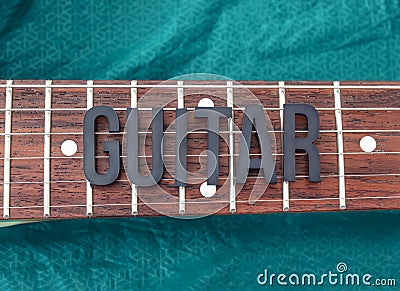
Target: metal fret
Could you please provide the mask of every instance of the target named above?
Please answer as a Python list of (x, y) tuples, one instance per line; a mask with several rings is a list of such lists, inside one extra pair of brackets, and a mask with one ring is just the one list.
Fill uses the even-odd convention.
[[(179, 214), (183, 215), (185, 212), (186, 189), (184, 186), (179, 186)], [(178, 109), (184, 108), (184, 91), (182, 87), (184, 85), (183, 81), (179, 81), (177, 82), (178, 88), (177, 94), (178, 96)]]
[(10, 205), (10, 169), (11, 147), (12, 113), (12, 105), (13, 91), (11, 86), (13, 82), (12, 80), (7, 80), (6, 85), (7, 85), (6, 89), (5, 120), (4, 153), (4, 173), (3, 178), (4, 182), (3, 191), (3, 218), (8, 219), (10, 215), (9, 211)]
[[(51, 140), (50, 136), (51, 128), (51, 110), (45, 111), (44, 138), (44, 205), (43, 214), (46, 219), (50, 216), (50, 167), (51, 145)], [(51, 105), (52, 89), (48, 87), (45, 90), (45, 109), (51, 109)], [(52, 81), (50, 80), (46, 80), (46, 85), (51, 85)]]
[[(90, 217), (93, 215), (93, 190), (92, 186), (88, 180), (86, 180), (86, 215)], [(88, 110), (93, 107), (93, 87), (89, 87), (93, 84), (93, 80), (88, 80), (87, 83), (88, 86), (87, 91), (87, 110)]]
[[(228, 119), (229, 133), (229, 172), (230, 206), (230, 212), (235, 214), (236, 210), (236, 193), (234, 177), (234, 116), (232, 111), (232, 117)], [(227, 81), (227, 107), (234, 108), (233, 97), (233, 81)]]
[(339, 187), (339, 206), (342, 210), (346, 209), (346, 199), (345, 180), (344, 157), (343, 134), (342, 118), (341, 107), (341, 96), (339, 86), (340, 88), (340, 82), (337, 81), (333, 82), (335, 88), (334, 91), (335, 104), (335, 108), (339, 108), (335, 112), (337, 135), (337, 147), (338, 153)]
[[(138, 188), (136, 184), (131, 183), (131, 191), (132, 189), (131, 198), (132, 199), (131, 206), (131, 211), (134, 216), (138, 215)], [(138, 107), (137, 100), (137, 89), (136, 87), (132, 87), (131, 90), (131, 105), (130, 103), (131, 108), (136, 108)], [(131, 85), (137, 85), (137, 81), (136, 80), (132, 80), (131, 83)]]
[[(283, 194), (283, 211), (288, 211), (289, 209), (289, 182), (283, 180), (283, 186), (282, 190)], [(283, 108), (286, 101), (285, 94), (284, 82), (280, 80), (279, 85), (279, 100), (280, 108)], [(283, 112), (281, 109), (280, 113), (281, 129), (282, 131), (283, 129)], [(282, 140), (283, 142), (283, 137)]]

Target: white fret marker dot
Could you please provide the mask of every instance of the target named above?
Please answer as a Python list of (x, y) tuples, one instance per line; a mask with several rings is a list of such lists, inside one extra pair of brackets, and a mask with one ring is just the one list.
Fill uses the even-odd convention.
[(61, 148), (61, 152), (66, 156), (73, 156), (77, 151), (77, 145), (75, 141), (71, 140), (66, 140), (62, 143)]
[(372, 152), (375, 150), (376, 146), (376, 141), (373, 137), (369, 136), (364, 136), (360, 141), (360, 148), (365, 152)]
[(198, 107), (214, 107), (214, 103), (211, 99), (207, 98), (202, 98), (198, 103)]
[(216, 192), (216, 186), (214, 185), (208, 185), (207, 182), (203, 182), (200, 187), (200, 192), (203, 196), (208, 198), (214, 196)]

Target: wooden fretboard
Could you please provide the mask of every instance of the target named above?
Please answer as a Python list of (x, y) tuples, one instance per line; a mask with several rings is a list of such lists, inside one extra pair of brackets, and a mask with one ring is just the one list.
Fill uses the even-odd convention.
[[(221, 122), (221, 135), (234, 146), (232, 150), (221, 139), (219, 151), (219, 183), (216, 194), (212, 197), (203, 197), (199, 191), (200, 183), (194, 181), (183, 190), (175, 187), (173, 177), (167, 170), (157, 187), (137, 187), (129, 182), (121, 161), (121, 174), (113, 184), (104, 186), (94, 186), (87, 182), (83, 168), (83, 121), (86, 111), (94, 106), (104, 105), (113, 107), (117, 112), (121, 127), (120, 133), (108, 133), (106, 120), (98, 119), (96, 135), (96, 155), (97, 171), (106, 173), (108, 169), (108, 157), (101, 147), (101, 142), (116, 140), (123, 142), (126, 108), (138, 107), (144, 119), (150, 117), (152, 104), (145, 108), (141, 107), (140, 99), (161, 81), (10, 81), (2, 80), (0, 86), (0, 217), (4, 219), (20, 219), (110, 217), (173, 215), (195, 216), (209, 213), (212, 208), (216, 214), (245, 214), (252, 213), (389, 209), (400, 209), (400, 152), (397, 148), (400, 144), (400, 82), (286, 82), (240, 81), (242, 85), (256, 96), (271, 120), (276, 141), (276, 171), (278, 183), (270, 185), (266, 188), (250, 174), (245, 184), (239, 189), (235, 183), (234, 171), (229, 171), (236, 162), (238, 151), (238, 132), (229, 126), (229, 122)], [(315, 144), (320, 153), (321, 183), (308, 182), (308, 163), (307, 154), (299, 152), (296, 156), (296, 182), (283, 182), (282, 159), (282, 116), (283, 104), (305, 103), (317, 108), (320, 118), (320, 135)], [(240, 84), (223, 81), (169, 81), (161, 86), (154, 104), (166, 97), (177, 100), (164, 107), (164, 128), (168, 127), (175, 119), (175, 108), (182, 107), (192, 110), (205, 96), (213, 100), (216, 106), (227, 106), (227, 102), (246, 104)], [(194, 172), (200, 169), (199, 157), (205, 159), (207, 147), (207, 133), (202, 131), (188, 135), (188, 172)], [(173, 165), (175, 150), (172, 144), (164, 143), (164, 163)], [(151, 132), (147, 132), (149, 142), (143, 150), (142, 162), (151, 167)], [(77, 151), (70, 156), (62, 152), (61, 148), (66, 139), (77, 143)], [(296, 121), (296, 128), (301, 136), (306, 129), (306, 120), (300, 117)], [(241, 127), (243, 116), (240, 108), (235, 108), (233, 122)], [(252, 190), (262, 189), (256, 202), (251, 204), (248, 199)], [(252, 141), (251, 155), (260, 155), (257, 143)], [(360, 146), (360, 142), (365, 136), (367, 145)], [(142, 194), (146, 195), (145, 202), (141, 198)], [(164, 195), (157, 194), (162, 188)]]

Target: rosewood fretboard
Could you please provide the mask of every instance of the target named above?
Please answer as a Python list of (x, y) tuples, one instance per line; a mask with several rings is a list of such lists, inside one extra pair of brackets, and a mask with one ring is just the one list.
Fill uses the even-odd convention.
[[(238, 154), (237, 132), (233, 132), (228, 123), (221, 123), (221, 136), (233, 136), (234, 149), (231, 153), (226, 143), (221, 140), (219, 151), (220, 155), (219, 186), (215, 195), (208, 198), (203, 197), (199, 191), (200, 183), (187, 186), (183, 196), (174, 184), (173, 176), (166, 171), (159, 185), (168, 194), (168, 198), (162, 197), (151, 187), (134, 189), (128, 180), (121, 162), (121, 175), (115, 183), (105, 186), (92, 186), (86, 181), (83, 169), (83, 120), (86, 110), (93, 106), (102, 105), (112, 106), (117, 111), (121, 126), (121, 133), (108, 134), (106, 120), (99, 118), (97, 128), (97, 172), (107, 172), (108, 155), (101, 150), (101, 141), (118, 140), (122, 142), (127, 108), (132, 107), (159, 81), (44, 81), (3, 81), (0, 85), (0, 202), (2, 217), (12, 219), (66, 218), (142, 216), (160, 215), (151, 205), (169, 215), (201, 215), (217, 204), (217, 214), (226, 214), (234, 212), (238, 214), (281, 212), (393, 209), (400, 209), (400, 152), (398, 148), (400, 144), (400, 82), (283, 82), (239, 81), (257, 97), (267, 113), (275, 130), (276, 146), (276, 171), (279, 183), (269, 185), (254, 204), (249, 203), (249, 192), (259, 186), (251, 175), (242, 189), (231, 189), (235, 187), (234, 177), (228, 173)], [(308, 182), (308, 160), (304, 153), (299, 152), (296, 157), (296, 182), (282, 182), (282, 105), (286, 103), (306, 103), (316, 107), (320, 116), (320, 135), (315, 144), (320, 152), (321, 168), (321, 183)], [(189, 110), (197, 105), (200, 99), (207, 97), (213, 100), (216, 106), (227, 106), (227, 95), (233, 104), (242, 97), (241, 103), (245, 104), (240, 86), (224, 81), (170, 81), (166, 83), (154, 104), (168, 96), (177, 100), (165, 107), (164, 126), (168, 127), (175, 118), (174, 109), (182, 105)], [(188, 136), (188, 171), (196, 171), (200, 169), (199, 157), (205, 158), (204, 152), (207, 148), (207, 132), (198, 132)], [(376, 148), (371, 152), (365, 152), (360, 146), (360, 139), (370, 135), (376, 142)], [(77, 143), (77, 152), (70, 156), (63, 154), (60, 147), (66, 139)], [(151, 131), (146, 137), (147, 146), (144, 150), (143, 163), (151, 166)], [(165, 163), (174, 164), (174, 144), (164, 144)], [(300, 135), (305, 133), (306, 119), (299, 117), (295, 122)], [(239, 109), (234, 111), (234, 123), (241, 127), (243, 114)], [(252, 139), (251, 155), (260, 155), (256, 139)], [(148, 118), (151, 113), (147, 108), (141, 108), (139, 103), (138, 107), (143, 110), (143, 118)], [(139, 193), (146, 193), (152, 200), (141, 201)]]

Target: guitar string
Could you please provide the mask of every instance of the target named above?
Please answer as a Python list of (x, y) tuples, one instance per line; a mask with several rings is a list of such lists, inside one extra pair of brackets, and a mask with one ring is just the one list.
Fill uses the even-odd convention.
[[(358, 134), (365, 133), (394, 133), (400, 132), (400, 130), (342, 130), (343, 133), (354, 133)], [(343, 154), (350, 155), (365, 154), (369, 155), (380, 154), (396, 154), (400, 153), (396, 151), (383, 151), (363, 152), (348, 152)], [(34, 140), (34, 136), (44, 136), (45, 134), (41, 132), (28, 133), (22, 132), (14, 132), (9, 135), (14, 136), (21, 136), (26, 137), (32, 135), (31, 140)], [(62, 136), (71, 135), (83, 135), (83, 132), (52, 132), (51, 135), (57, 136), (62, 135)], [(103, 132), (96, 132), (96, 135), (101, 136), (109, 136), (117, 135), (122, 136), (126, 135), (126, 132), (113, 133)], [(29, 156), (15, 157), (15, 156), (10, 159), (40, 159), (45, 157), (39, 156)], [(53, 156), (49, 158), (84, 158), (81, 156), (66, 157), (64, 156)], [(207, 134), (207, 131), (195, 131), (190, 133), (190, 135), (197, 134)], [(337, 130), (321, 130), (321, 133), (337, 133)], [(321, 155), (337, 155), (337, 152), (322, 152)], [(142, 131), (138, 134), (145, 134), (151, 136), (153, 132), (149, 131)], [(224, 130), (220, 130), (221, 135), (225, 134), (229, 134), (232, 132)], [(233, 134), (238, 134), (237, 138), (240, 138), (241, 131), (233, 131)], [(175, 134), (175, 131), (168, 131), (163, 134)], [(296, 133), (307, 133), (307, 131), (297, 130)], [(281, 133), (284, 131), (271, 131), (271, 133)], [(147, 158), (151, 158), (151, 156), (146, 156), (140, 155), (139, 157)], [(106, 158), (109, 156), (96, 156), (96, 158)], [(317, 143), (328, 142), (323, 140), (319, 139)], [(221, 154), (220, 157), (229, 156), (229, 154)], [(166, 157), (173, 157), (176, 155), (163, 155)], [(0, 133), (0, 137), (7, 135), (4, 133)], [(281, 153), (279, 154), (272, 154), (277, 156), (284, 155)], [(203, 156), (201, 155), (187, 155), (190, 156)], [(393, 136), (388, 137), (396, 137), (397, 135)], [(192, 137), (188, 136), (189, 140)], [(1, 160), (5, 158), (0, 157)], [(253, 133), (257, 133), (254, 130)], [(350, 143), (348, 140), (346, 143)], [(253, 155), (259, 155), (258, 153)], [(304, 155), (303, 153), (298, 155)], [(123, 158), (126, 156), (120, 156)], [(53, 147), (55, 146), (53, 143)]]
[(281, 88), (288, 89), (357, 89), (385, 89), (398, 90), (400, 89), (400, 85), (343, 85), (343, 81), (339, 86), (329, 85), (322, 85), (314, 84), (316, 85), (308, 84), (298, 85), (285, 83), (282, 87), (277, 84), (246, 84), (245, 81), (236, 81), (240, 84), (235, 84), (228, 86), (226, 83), (222, 84), (189, 84), (177, 85), (175, 80), (174, 84), (167, 84), (163, 83), (153, 84), (90, 84), (92, 85), (84, 84), (53, 84), (49, 85), (43, 84), (13, 84), (9, 85), (5, 84), (0, 84), (0, 88), (27, 88), (31, 89), (36, 88), (80, 88), (84, 89), (91, 88), (119, 89), (128, 88), (148, 88), (152, 89), (157, 88), (171, 88), (175, 89), (182, 88), (196, 88), (225, 89), (229, 88), (238, 89), (277, 89)]
[[(349, 108), (344, 107), (340, 108), (330, 107), (314, 107), (318, 111), (333, 111), (337, 110), (348, 111), (399, 111), (400, 108), (396, 107), (347, 107)], [(23, 107), (25, 108), (14, 108), (10, 109), (0, 108), (0, 112), (10, 111), (13, 112), (25, 112), (48, 111), (52, 112), (65, 111), (71, 112), (72, 111), (87, 111), (87, 109), (82, 107), (83, 108), (51, 108), (47, 109), (43, 108), (29, 108)], [(281, 111), (285, 109), (276, 107), (263, 107), (263, 111)], [(152, 107), (139, 107), (138, 110), (141, 111), (152, 111)], [(177, 107), (163, 107), (163, 111), (175, 111)], [(232, 111), (245, 111), (245, 107), (234, 107)], [(128, 106), (124, 108), (118, 108), (120, 107), (112, 108), (116, 111), (127, 111), (125, 110), (130, 107)], [(196, 107), (184, 107), (189, 111), (194, 111)]]
[[(372, 177), (370, 178), (385, 177), (395, 177), (400, 176), (400, 173), (357, 173), (355, 174), (345, 174), (344, 176), (348, 178), (365, 178)], [(11, 181), (10, 184), (18, 185), (29, 184), (44, 184), (44, 181), (25, 181), (22, 180), (18, 181)], [(51, 180), (50, 183), (54, 184), (61, 183), (83, 183), (87, 180)], [(322, 179), (327, 178), (336, 178), (340, 176), (337, 174), (322, 174), (321, 177)], [(188, 182), (197, 181), (203, 182), (206, 178), (192, 178), (188, 177), (187, 180)], [(310, 176), (306, 175), (295, 175), (296, 179), (306, 179)], [(123, 183), (130, 183), (129, 179), (117, 179), (116, 182)], [(249, 176), (246, 178), (251, 180), (255, 179), (264, 179), (259, 177), (253, 176)], [(175, 181), (175, 178), (163, 178), (162, 181)], [(217, 180), (226, 181), (230, 178), (221, 178), (221, 177)], [(284, 177), (281, 175), (277, 175), (277, 179), (281, 180)], [(0, 186), (5, 184), (0, 182)], [(259, 185), (258, 183), (253, 185)]]
[[(400, 152), (392, 152), (394, 151), (388, 152), (379, 151), (375, 152), (352, 152), (342, 153), (346, 156), (355, 155), (363, 155), (367, 156), (378, 155), (396, 155), (400, 154)], [(41, 160), (45, 158), (41, 156), (27, 156), (15, 157), (15, 156), (8, 159), (10, 160)], [(56, 156), (47, 157), (54, 160), (59, 159), (72, 159), (76, 160), (83, 159), (85, 158), (82, 156), (74, 156), (70, 157), (66, 156)], [(199, 158), (209, 156), (206, 154), (187, 154), (186, 157), (199, 157)], [(320, 155), (339, 155), (339, 153), (333, 152), (321, 152)], [(153, 157), (150, 155), (138, 155), (138, 158), (150, 159)], [(163, 158), (173, 158), (177, 155), (169, 154), (163, 154)], [(108, 159), (110, 156), (95, 156), (95, 158), (100, 159)], [(231, 155), (227, 153), (228, 154), (219, 154), (218, 158), (228, 157)], [(285, 155), (282, 152), (277, 154), (272, 154), (272, 156), (280, 157)], [(260, 157), (261, 154), (254, 153), (250, 153), (249, 156)], [(295, 156), (307, 156), (307, 153), (296, 153)], [(118, 156), (123, 159), (127, 158), (126, 154)], [(0, 156), (0, 160), (5, 160), (6, 158)], [(238, 157), (240, 154), (233, 154), (233, 156)]]
[[(366, 130), (360, 129), (345, 129), (340, 132), (346, 133), (396, 133), (400, 132), (400, 129), (370, 129)], [(15, 135), (16, 136), (21, 135), (25, 136), (36, 135), (42, 136), (46, 135), (42, 132), (15, 132), (15, 131), (8, 134), (3, 133), (5, 132), (0, 132), (0, 136), (11, 135), (11, 136)], [(54, 132), (48, 133), (51, 135), (83, 135), (83, 132), (65, 132), (61, 131), (59, 132)], [(124, 131), (120, 132), (105, 132), (97, 131), (94, 135), (126, 135), (127, 132)], [(189, 134), (206, 134), (209, 132), (202, 130), (190, 131)], [(322, 129), (319, 133), (336, 133), (340, 131), (337, 130), (326, 130)], [(144, 134), (151, 135), (153, 131), (138, 131), (138, 134)], [(218, 132), (221, 134), (228, 134), (231, 132), (223, 129)], [(270, 134), (275, 133), (283, 133), (283, 130), (274, 130), (269, 132)], [(307, 133), (307, 130), (296, 130), (295, 133)], [(176, 131), (167, 131), (162, 134), (176, 134)], [(241, 131), (235, 130), (231, 133), (237, 134), (241, 134)], [(256, 131), (252, 131), (252, 133), (256, 133)], [(58, 129), (57, 127), (52, 129)]]
[[(354, 197), (346, 197), (346, 201), (351, 200), (381, 200), (400, 199), (399, 195), (387, 197), (385, 196), (376, 196)], [(336, 201), (340, 199), (337, 197), (325, 197), (321, 198), (290, 198), (290, 201), (302, 201), (300, 202), (308, 201), (312, 201), (316, 202), (323, 201)], [(187, 201), (184, 203), (191, 204), (205, 204), (203, 205), (212, 204), (225, 204), (229, 205), (229, 200), (218, 200), (214, 201)], [(179, 206), (179, 201), (176, 202), (138, 202), (138, 206), (157, 205)], [(129, 203), (100, 203), (98, 204), (93, 204), (92, 207), (124, 206), (129, 207), (132, 205)], [(86, 207), (86, 204), (64, 204), (62, 205), (50, 205), (49, 208), (61, 208), (82, 207)], [(9, 209), (32, 209), (36, 208), (42, 210), (43, 206), (37, 205), (29, 205), (25, 206), (10, 206)], [(282, 199), (278, 198), (274, 199), (260, 199), (255, 203), (266, 202), (282, 202)], [(307, 209), (302, 208), (301, 211), (308, 211), (317, 210), (322, 205), (317, 205), (316, 208), (311, 207)], [(250, 205), (248, 200), (238, 200), (235, 202)], [(376, 209), (386, 209), (386, 207), (376, 207)], [(330, 210), (335, 210), (340, 208), (334, 208)], [(177, 195), (176, 197), (170, 197), (173, 198), (178, 199)], [(281, 212), (279, 211), (273, 210), (273, 212)], [(86, 216), (83, 212), (81, 216)], [(268, 208), (266, 208), (266, 213), (268, 212)], [(1, 205), (0, 209), (4, 209)]]

